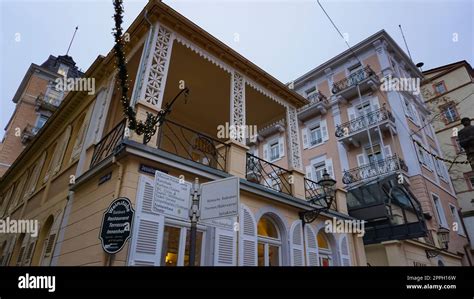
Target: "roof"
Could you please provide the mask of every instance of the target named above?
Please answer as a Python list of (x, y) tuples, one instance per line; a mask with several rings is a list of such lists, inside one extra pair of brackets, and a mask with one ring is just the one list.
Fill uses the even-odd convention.
[(404, 58), (407, 63), (407, 67), (411, 68), (412, 71), (422, 77), (422, 74), (412, 61), (410, 58), (388, 33), (383, 29), (382, 29), (353, 46), (330, 59), (316, 67), (294, 80), (294, 82), (299, 84), (308, 78), (324, 72), (328, 68), (332, 67), (348, 59), (352, 56), (354, 56), (353, 52), (355, 53), (363, 51), (369, 47), (373, 47), (374, 42), (381, 39), (385, 40), (388, 44), (390, 49), (394, 50), (398, 55)]
[(423, 72), (424, 76), (425, 75), (446, 70), (456, 68), (461, 66), (465, 66), (471, 74), (472, 75), (474, 75), (473, 70), (470, 64), (465, 60), (461, 60), (456, 62), (444, 65), (437, 67), (424, 71)]

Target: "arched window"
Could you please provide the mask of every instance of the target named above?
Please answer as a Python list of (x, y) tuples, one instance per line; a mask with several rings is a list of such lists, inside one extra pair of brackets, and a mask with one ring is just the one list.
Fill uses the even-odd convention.
[(258, 240), (258, 266), (281, 266), (281, 235), (276, 225), (273, 220), (268, 217), (264, 215), (259, 221), (257, 226)]
[(320, 231), (317, 236), (318, 247), (319, 255), (319, 265), (322, 266), (333, 266), (332, 250), (331, 249), (329, 241), (326, 235), (323, 231)]

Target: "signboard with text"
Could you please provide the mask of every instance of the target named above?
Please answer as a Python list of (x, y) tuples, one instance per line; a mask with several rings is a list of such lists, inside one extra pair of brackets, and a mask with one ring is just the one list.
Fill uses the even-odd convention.
[(212, 219), (226, 218), (228, 219), (238, 215), (238, 209), (240, 196), (239, 183), (239, 177), (232, 177), (201, 184), (200, 213), (201, 213), (200, 220), (206, 221)]
[(184, 220), (189, 220), (190, 197), (192, 184), (178, 178), (156, 170), (154, 183), (153, 206), (153, 211), (160, 214)]
[(133, 208), (129, 199), (124, 197), (116, 198), (110, 205), (109, 208), (105, 211), (101, 227), (99, 239), (101, 240), (102, 246), (104, 251), (110, 254), (114, 254), (121, 250), (126, 242), (130, 237), (131, 230), (134, 212)]

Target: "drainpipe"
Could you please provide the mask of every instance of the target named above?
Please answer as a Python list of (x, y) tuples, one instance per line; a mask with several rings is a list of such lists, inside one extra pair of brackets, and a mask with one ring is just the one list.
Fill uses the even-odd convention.
[(118, 169), (118, 176), (114, 191), (113, 197), (116, 198), (120, 192), (121, 185), (122, 181), (123, 171), (123, 165), (119, 162), (117, 161), (115, 156), (113, 156), (112, 160), (112, 164), (117, 165)]

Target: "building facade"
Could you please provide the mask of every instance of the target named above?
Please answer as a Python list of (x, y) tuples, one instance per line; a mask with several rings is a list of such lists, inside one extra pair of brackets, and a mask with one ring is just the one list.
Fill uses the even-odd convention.
[[(132, 87), (131, 104), (136, 109), (138, 118), (144, 119), (147, 112), (157, 113), (186, 86), (190, 91), (186, 101), (179, 98), (167, 119), (148, 143), (128, 129), (123, 115), (115, 72), (113, 52), (96, 60), (83, 76), (95, 79), (96, 93), (71, 92), (64, 98), (63, 103), (7, 171), (0, 182), (1, 219), (39, 219), (41, 232), (36, 236), (25, 234), (0, 234), (2, 265), (141, 265), (176, 266), (189, 265), (189, 222), (155, 212), (153, 198), (153, 180), (157, 171), (192, 183), (197, 177), (202, 183), (236, 175), (240, 183), (240, 204), (239, 215), (222, 223), (202, 222), (198, 225), (197, 265), (228, 266), (236, 265), (255, 266), (303, 265), (313, 266), (367, 265), (362, 238), (353, 232), (328, 233), (326, 220), (357, 220), (348, 214), (345, 189), (338, 188), (330, 205), (312, 223), (303, 223), (300, 214), (321, 206), (308, 200), (319, 194), (321, 188), (305, 178), (302, 140), (298, 112), (308, 101), (160, 1), (150, 1), (128, 30), (130, 41), (126, 44), (127, 66)], [(136, 210), (131, 239), (120, 252), (112, 256), (103, 251), (99, 237), (103, 214), (113, 200), (119, 197), (128, 197)], [(221, 127), (262, 128), (257, 139), (239, 135), (224, 138), (220, 135)], [(273, 131), (277, 133), (276, 148), (263, 146), (261, 154), (254, 150)]]
[(339, 186), (348, 192), (347, 202), (349, 215), (366, 221), (364, 240), (368, 265), (408, 266), (431, 265), (470, 265), (470, 255), (465, 249), (468, 240), (463, 230), (454, 230), (462, 225), (457, 213), (459, 206), (446, 166), (439, 160), (432, 157), (429, 152), (443, 156), (440, 144), (429, 121), (429, 112), (420, 93), (421, 73), (389, 35), (382, 30), (354, 46), (351, 51), (345, 51), (302, 76), (290, 84), (297, 92), (309, 99), (311, 103), (299, 109), (300, 135), (303, 145), (302, 154), (306, 177), (311, 180), (319, 180), (323, 169), (327, 168), (337, 181)]
[(63, 77), (75, 78), (83, 75), (76, 66), (72, 58), (66, 55), (57, 57), (50, 55), (46, 61), (40, 65), (32, 63), (26, 73), (12, 100), (16, 105), (14, 112), (5, 128), (5, 133), (3, 139), (0, 144), (0, 178), (15, 160), (25, 147), (38, 132), (46, 122), (54, 111), (56, 111), (62, 100), (65, 95), (65, 92), (56, 88), (55, 79)]
[[(448, 159), (455, 161), (466, 161), (467, 157), (457, 140), (457, 131), (463, 128), (460, 121), (464, 116), (474, 120), (474, 72), (471, 66), (465, 61), (461, 61), (454, 63), (439, 67), (423, 72), (425, 79), (423, 83), (423, 93), (426, 104), (433, 115), (433, 123), (435, 132), (440, 142), (441, 150)], [(447, 165), (459, 203), (461, 217), (463, 217), (465, 226), (459, 228), (460, 232), (469, 236), (471, 253), (474, 247), (474, 173), (469, 164), (449, 164)], [(454, 213), (459, 211), (450, 206)]]

